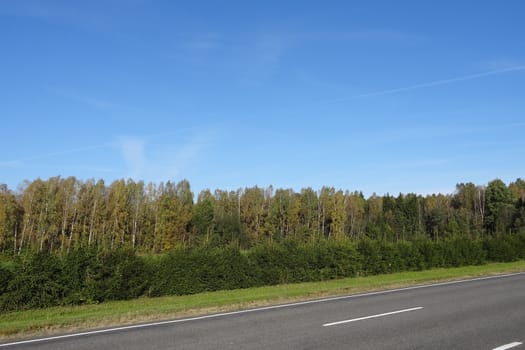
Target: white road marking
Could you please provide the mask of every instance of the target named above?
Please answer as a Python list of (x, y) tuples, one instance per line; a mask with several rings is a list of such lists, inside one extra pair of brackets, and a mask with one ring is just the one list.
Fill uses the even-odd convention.
[(325, 327), (343, 324), (353, 322), (365, 320), (369, 319), (382, 317), (396, 314), (403, 313), (420, 310), (424, 308), (422, 307), (416, 307), (412, 308), (400, 310), (389, 312), (379, 314), (368, 316), (357, 318), (346, 320), (340, 321), (324, 324), (322, 325)]
[(520, 275), (525, 275), (525, 271), (507, 274), (483, 277), (430, 284), (372, 292), (320, 299), (311, 300), (307, 301), (256, 308), (230, 312), (214, 314), (189, 318), (133, 325), (113, 328), (69, 334), (65, 335), (34, 339), (0, 344), (0, 348), (9, 346), (41, 342), (69, 338), (113, 332), (124, 330), (136, 329), (193, 321), (254, 312), (306, 305), (311, 304), (334, 301), (348, 299), (385, 294), (413, 290), (450, 285), (479, 281), (509, 277)]
[(504, 350), (512, 348), (523, 344), (520, 342), (511, 342), (513, 343), (506, 344), (493, 349), (494, 350)]

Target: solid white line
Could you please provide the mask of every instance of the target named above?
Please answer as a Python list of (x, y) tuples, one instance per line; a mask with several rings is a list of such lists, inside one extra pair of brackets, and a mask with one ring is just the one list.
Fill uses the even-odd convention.
[(427, 288), (450, 285), (479, 281), (509, 277), (525, 274), (525, 272), (518, 272), (509, 274), (483, 277), (461, 280), (445, 282), (393, 289), (374, 292), (319, 299), (293, 303), (276, 305), (251, 309), (214, 314), (189, 318), (133, 325), (106, 329), (69, 334), (65, 335), (42, 338), (28, 340), (9, 343), (0, 344), (0, 348), (9, 346), (33, 343), (90, 335), (126, 330), (143, 328), (193, 321), (212, 318), (269, 310), (305, 305), (326, 302), (355, 298), (393, 293), (398, 292)]
[(506, 344), (493, 349), (494, 350), (504, 350), (512, 348), (523, 344), (520, 342), (514, 342), (512, 343)]
[(409, 312), (423, 309), (423, 307), (415, 307), (413, 308), (412, 308), (400, 310), (389, 312), (379, 314), (368, 316), (357, 318), (346, 320), (340, 321), (324, 324), (322, 325), (325, 327), (337, 325), (369, 319), (382, 317), (396, 314)]

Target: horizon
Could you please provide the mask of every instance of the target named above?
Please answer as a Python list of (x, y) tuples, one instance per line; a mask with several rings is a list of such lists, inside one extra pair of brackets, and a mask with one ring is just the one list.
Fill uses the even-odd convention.
[[(303, 190), (310, 189), (319, 194), (325, 188), (332, 188), (337, 192), (341, 192), (350, 194), (359, 193), (367, 200), (374, 197), (394, 197), (411, 195), (415, 195), (419, 197), (430, 197), (436, 195), (453, 196), (457, 193), (457, 186), (471, 184), (477, 187), (486, 188), (491, 182), (498, 181), (502, 181), (507, 187), (524, 179), (518, 178), (510, 182), (506, 182), (498, 178), (493, 179), (486, 183), (480, 184), (469, 181), (456, 184), (452, 192), (442, 192), (420, 193), (415, 192), (379, 193), (374, 192), (366, 193), (359, 189), (341, 188), (328, 185), (323, 185), (319, 187), (308, 186), (299, 188), (286, 187), (277, 187), (270, 184), (265, 186), (257, 185), (258, 184), (236, 188), (204, 188), (196, 191), (191, 185), (191, 181), (187, 179), (160, 181), (161, 182), (147, 181), (139, 179), (125, 178), (115, 179), (111, 181), (107, 181), (102, 178), (94, 178), (82, 179), (74, 177), (77, 182), (84, 183), (91, 182), (96, 185), (101, 180), (106, 188), (110, 188), (113, 183), (117, 181), (123, 181), (128, 184), (131, 181), (138, 183), (142, 182), (146, 187), (150, 184), (157, 188), (169, 182), (176, 184), (183, 181), (188, 181), (192, 193), (194, 202), (196, 203), (200, 194), (208, 190), (213, 196), (216, 191), (242, 193), (249, 189), (258, 188), (262, 190), (271, 189), (272, 194), (279, 190), (291, 191), (299, 195)], [(65, 180), (70, 177), (63, 177), (58, 175), (48, 178), (36, 178), (32, 180), (23, 180), (16, 188), (12, 188), (5, 184), (0, 183), (0, 186), (5, 185), (7, 189), (16, 195), (22, 194), (26, 189), (25, 185), (29, 185), (36, 181), (40, 181), (47, 182), (53, 178), (57, 178), (61, 180)]]

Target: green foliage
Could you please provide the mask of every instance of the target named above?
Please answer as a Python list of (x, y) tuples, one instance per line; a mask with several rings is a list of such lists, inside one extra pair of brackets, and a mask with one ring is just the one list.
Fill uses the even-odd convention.
[(487, 252), (487, 256), (490, 261), (505, 262), (514, 261), (525, 258), (525, 233), (521, 233), (516, 235), (500, 235), (487, 239), (484, 243), (484, 248)]
[(362, 258), (362, 270), (363, 274), (368, 275), (380, 274), (383, 270), (382, 263), (382, 259), (377, 241), (370, 240), (368, 239), (364, 239), (359, 242), (358, 246), (358, 250)]
[(468, 265), (476, 265), (484, 263), (486, 260), (486, 253), (483, 249), (483, 245), (481, 241), (474, 240), (470, 240), (466, 238), (460, 238), (438, 242), (442, 246), (441, 250), (444, 255), (444, 263), (443, 267), (456, 267)]
[(425, 257), (418, 248), (417, 244), (412, 242), (404, 241), (399, 241), (397, 246), (402, 263), (400, 271), (417, 271), (425, 269)]
[(148, 289), (150, 272), (145, 260), (135, 255), (133, 250), (123, 249), (115, 251), (99, 253), (96, 258), (96, 262), (87, 268), (85, 284), (86, 296), (89, 301), (96, 302), (101, 302), (107, 300), (118, 300), (135, 298), (143, 294)]
[(465, 239), (452, 239), (443, 241), (420, 240), (411, 242), (403, 241), (399, 241), (395, 243), (385, 241), (373, 240), (363, 240), (359, 242), (358, 249), (363, 259), (363, 274), (370, 275), (388, 273), (411, 270), (418, 270), (430, 268), (460, 266), (483, 264), (486, 260), (486, 253), (483, 249), (482, 242)]
[(63, 303), (66, 304), (80, 304), (88, 301), (92, 301), (87, 294), (86, 284), (88, 271), (94, 269), (97, 263), (97, 252), (95, 248), (78, 248), (80, 249), (73, 250), (62, 258), (62, 270), (60, 276), (60, 282), (64, 289), (65, 295)]
[(58, 278), (61, 274), (60, 261), (56, 256), (45, 253), (38, 253), (23, 258), (21, 262), (17, 265), (0, 299), (0, 310), (16, 310), (47, 307), (57, 305), (57, 301), (62, 299), (64, 295), (64, 288), (60, 283)]
[(506, 230), (511, 224), (513, 212), (513, 200), (511, 191), (501, 180), (497, 179), (492, 181), (488, 184), (486, 192), (487, 214), (486, 224), (488, 229), (493, 232), (505, 232)]
[(413, 242), (413, 245), (416, 251), (422, 257), (421, 266), (422, 269), (427, 269), (445, 266), (445, 257), (443, 253), (443, 246), (433, 241), (425, 239), (421, 239)]
[(5, 267), (4, 267), (0, 265), (0, 296), (7, 292), (9, 282), (13, 277), (13, 273)]
[(148, 294), (152, 296), (193, 294), (206, 291), (242, 288), (251, 286), (247, 258), (237, 249), (229, 248), (196, 248), (192, 249), (178, 248), (162, 256), (153, 263), (155, 267)]
[(320, 242), (313, 247), (316, 257), (317, 267), (321, 272), (317, 280), (322, 280), (357, 276), (362, 268), (362, 259), (358, 252), (355, 244), (349, 240), (346, 240), (341, 242), (327, 241)]
[(292, 240), (285, 240), (279, 244), (260, 244), (249, 251), (248, 255), (251, 265), (251, 270), (255, 277), (256, 285), (272, 285), (282, 283), (291, 283), (322, 280), (353, 276), (357, 275), (360, 269), (360, 258), (353, 243), (328, 241), (322, 240), (318, 242), (305, 244)]
[(525, 258), (525, 233), (489, 236), (483, 240), (461, 237), (435, 241), (427, 239), (394, 242), (364, 238), (358, 241), (347, 239), (335, 241), (322, 238), (307, 242), (290, 238), (275, 242), (263, 242), (244, 252), (237, 246), (217, 247), (178, 247), (162, 255), (138, 256), (134, 250), (125, 248), (107, 251), (99, 250), (93, 247), (80, 248), (63, 255), (44, 253), (29, 253), (19, 256), (4, 256), (0, 265), (0, 311), (17, 310), (63, 305), (89, 303), (136, 298), (140, 296), (182, 295), (211, 291), (226, 290), (289, 283), (317, 281), (364, 275), (372, 275), (442, 267), (451, 267), (482, 264), (488, 261), (512, 261)]
[(205, 198), (194, 205), (193, 209), (192, 224), (196, 234), (201, 237), (209, 234), (213, 231), (213, 226), (214, 212), (212, 200), (209, 198)]
[[(471, 238), (525, 231), (525, 180), (519, 179), (508, 185), (497, 179), (484, 186), (471, 183), (457, 184), (455, 194), (435, 194), (424, 196), (411, 193), (406, 194), (364, 197), (359, 191), (352, 192), (325, 186), (318, 191), (308, 188), (295, 192), (291, 189), (260, 188), (256, 186), (232, 191), (216, 190), (212, 193), (208, 190), (201, 191), (195, 204), (188, 180), (156, 184), (120, 179), (106, 185), (103, 180), (82, 181), (72, 177), (67, 178), (53, 177), (46, 180), (26, 181), (17, 195), (0, 183), (0, 253), (20, 253), (42, 251), (62, 254), (87, 246), (107, 250), (132, 249), (145, 254), (168, 252), (177, 246), (194, 247), (223, 247), (232, 245), (245, 249), (267, 242), (278, 242), (292, 238), (302, 242), (316, 241), (320, 238), (339, 241), (349, 238), (359, 240), (364, 237), (394, 242), (424, 239), (443, 240), (465, 237)], [(381, 270), (397, 269), (393, 266), (371, 267)]]

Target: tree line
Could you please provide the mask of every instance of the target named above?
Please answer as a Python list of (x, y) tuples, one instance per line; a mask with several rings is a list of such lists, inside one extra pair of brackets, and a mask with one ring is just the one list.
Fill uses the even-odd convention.
[(423, 196), (411, 193), (379, 196), (374, 194), (366, 198), (361, 192), (337, 190), (332, 187), (323, 187), (319, 190), (304, 188), (300, 190), (251, 187), (234, 191), (220, 190), (203, 190), (195, 197), (187, 180), (155, 184), (123, 179), (117, 180), (108, 185), (102, 180), (80, 180), (73, 177), (53, 177), (46, 180), (25, 181), (15, 192), (4, 185), (0, 185), (0, 252), (19, 254), (26, 251), (34, 252), (65, 253), (81, 247), (95, 247), (106, 252), (124, 248), (144, 253), (155, 253), (169, 251), (176, 247), (213, 247), (234, 246), (245, 249), (267, 242), (278, 242), (289, 239), (301, 242), (371, 238), (392, 242), (422, 239), (440, 240), (459, 237), (480, 238), (505, 233), (525, 232), (525, 180), (519, 179), (507, 185), (497, 178), (486, 185), (467, 183), (457, 184), (454, 194), (435, 194)]

